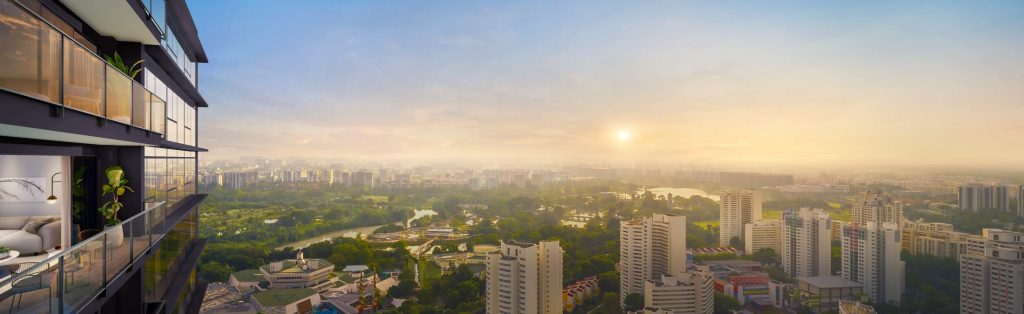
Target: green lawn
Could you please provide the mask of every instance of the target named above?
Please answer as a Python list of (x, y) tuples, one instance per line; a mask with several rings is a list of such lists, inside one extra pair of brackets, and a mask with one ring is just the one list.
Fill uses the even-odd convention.
[(711, 226), (712, 224), (712, 228), (716, 228), (720, 225), (720, 221), (718, 220), (706, 220), (702, 221), (698, 221), (692, 222), (694, 224), (698, 226), (705, 227), (710, 224)]
[(442, 276), (442, 269), (434, 263), (429, 261), (428, 259), (421, 259), (419, 261), (420, 281), (421, 285), (426, 284), (426, 283), (439, 278)]

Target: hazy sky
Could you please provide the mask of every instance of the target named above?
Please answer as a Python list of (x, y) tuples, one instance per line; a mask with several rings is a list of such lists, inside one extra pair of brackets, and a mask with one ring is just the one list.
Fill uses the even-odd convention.
[[(1024, 1), (919, 1), (898, 3), (802, 1), (693, 1), (246, 1), (189, 1), (211, 63), (200, 66), (200, 88), (211, 105), (200, 116), (201, 145), (212, 150), (206, 157), (216, 159), (243, 156), (442, 160), (540, 160), (626, 163), (649, 162), (717, 164), (852, 165), (997, 165), (1019, 168), (1024, 157)], [(624, 131), (630, 135), (627, 141), (617, 136)]]

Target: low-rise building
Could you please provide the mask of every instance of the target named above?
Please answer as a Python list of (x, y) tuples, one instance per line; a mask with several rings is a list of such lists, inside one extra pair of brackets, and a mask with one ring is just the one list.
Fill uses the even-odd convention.
[(262, 275), (269, 283), (270, 289), (310, 288), (319, 291), (326, 289), (330, 284), (329, 275), (334, 269), (334, 265), (328, 261), (323, 259), (304, 259), (301, 251), (298, 251), (296, 259), (292, 259), (274, 262), (260, 267), (260, 271)]
[(233, 273), (229, 276), (228, 283), (230, 286), (240, 290), (258, 289), (259, 285), (267, 282), (260, 271), (255, 269), (248, 269)]
[(600, 291), (598, 287), (598, 281), (596, 276), (592, 276), (574, 282), (566, 286), (563, 290), (562, 295), (564, 307), (566, 312), (572, 312), (576, 306), (580, 306), (587, 300), (600, 296)]
[(843, 300), (848, 301), (857, 301), (859, 295), (863, 294), (863, 285), (859, 283), (845, 279), (839, 276), (815, 276), (813, 277), (796, 277), (797, 283), (796, 288), (799, 289), (805, 300), (816, 312), (838, 311), (839, 307), (839, 301)]
[(967, 240), (974, 235), (955, 231), (953, 225), (945, 223), (927, 223), (920, 220), (914, 221), (904, 220), (901, 226), (901, 248), (911, 254), (918, 255), (929, 255), (959, 260), (960, 255), (966, 250)]
[(693, 271), (671, 275), (661, 275), (658, 281), (647, 280), (644, 285), (645, 307), (669, 310), (674, 314), (689, 313), (713, 313), (713, 291), (712, 274), (707, 271)]

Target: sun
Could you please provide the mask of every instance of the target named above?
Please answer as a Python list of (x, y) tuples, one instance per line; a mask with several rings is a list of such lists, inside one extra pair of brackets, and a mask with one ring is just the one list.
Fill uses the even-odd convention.
[(617, 138), (622, 142), (626, 142), (630, 140), (632, 135), (630, 131), (626, 129), (621, 129), (623, 130), (619, 130), (617, 134)]

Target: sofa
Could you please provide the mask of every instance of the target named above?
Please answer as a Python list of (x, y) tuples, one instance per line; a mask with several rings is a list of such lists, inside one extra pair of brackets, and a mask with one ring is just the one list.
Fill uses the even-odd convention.
[[(51, 249), (61, 245), (61, 222), (57, 216), (2, 216), (0, 219), (0, 246), (19, 251), (22, 256), (34, 255), (44, 253)], [(49, 217), (56, 218), (56, 220), (42, 226), (36, 234), (21, 230), (31, 219), (47, 218)]]

